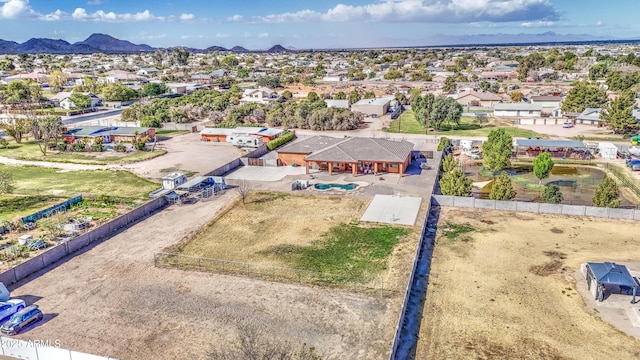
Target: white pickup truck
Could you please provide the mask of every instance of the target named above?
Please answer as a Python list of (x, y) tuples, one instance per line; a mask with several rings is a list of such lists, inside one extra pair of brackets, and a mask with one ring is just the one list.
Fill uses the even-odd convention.
[(629, 154), (637, 156), (640, 156), (640, 146), (632, 146), (627, 150)]

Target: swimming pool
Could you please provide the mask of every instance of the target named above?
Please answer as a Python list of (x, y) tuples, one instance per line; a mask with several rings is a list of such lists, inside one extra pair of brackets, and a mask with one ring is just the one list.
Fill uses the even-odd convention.
[(348, 191), (354, 190), (359, 187), (359, 185), (355, 183), (342, 184), (330, 183), (316, 183), (318, 184), (314, 184), (314, 188), (317, 190), (323, 191), (333, 189)]

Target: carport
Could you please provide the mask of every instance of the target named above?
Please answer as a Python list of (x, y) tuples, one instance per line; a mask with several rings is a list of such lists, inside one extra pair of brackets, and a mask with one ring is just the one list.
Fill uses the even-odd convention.
[[(601, 302), (605, 299), (605, 295), (607, 291), (607, 285), (611, 289), (612, 285), (618, 287), (620, 292), (633, 293), (633, 298), (632, 303), (635, 303), (638, 284), (628, 270), (626, 266), (613, 263), (614, 262), (604, 262), (600, 263), (592, 262), (588, 262), (586, 268), (586, 277), (588, 289), (595, 293), (595, 299)], [(594, 290), (591, 289), (593, 285)]]

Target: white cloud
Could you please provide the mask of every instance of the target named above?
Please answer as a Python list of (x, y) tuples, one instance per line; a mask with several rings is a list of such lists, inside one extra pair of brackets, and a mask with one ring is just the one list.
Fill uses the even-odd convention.
[(358, 6), (339, 4), (323, 13), (308, 9), (295, 12), (276, 14), (251, 18), (255, 22), (279, 23), (298, 22), (347, 22), (352, 21), (365, 22), (426, 22), (449, 23), (490, 21), (495, 22), (546, 20), (554, 20), (558, 18), (558, 13), (549, 0), (401, 0), (391, 1), (387, 0), (382, 2)]
[(239, 15), (234, 15), (232, 16), (227, 18), (226, 20), (230, 22), (239, 22), (244, 20), (243, 16)]
[[(59, 9), (48, 14), (43, 14), (36, 11), (32, 8), (28, 0), (0, 0), (0, 19), (34, 18), (44, 21), (57, 21), (68, 20), (85, 21), (108, 22), (126, 22), (173, 21), (178, 19), (181, 21), (191, 21), (196, 20), (195, 14), (183, 13), (179, 17), (172, 15), (167, 17), (154, 15), (148, 10), (135, 13), (116, 13), (112, 11), (98, 10), (94, 12), (88, 12), (83, 8), (77, 8), (71, 13)], [(98, 5), (104, 3), (100, 0), (92, 0), (87, 2), (90, 5)]]
[(38, 15), (30, 6), (28, 0), (2, 0), (0, 3), (4, 3), (0, 7), (0, 19), (14, 19), (28, 17), (33, 17)]
[(257, 35), (257, 37), (262, 39), (264, 38), (268, 38), (269, 36), (269, 34), (267, 33), (261, 33)]
[(217, 38), (230, 38), (231, 36), (230, 34), (222, 33), (218, 33), (214, 36)]
[(193, 20), (197, 17), (193, 14), (189, 13), (182, 13), (179, 18), (180, 18), (181, 21), (188, 21)]
[(552, 21), (535, 21), (533, 22), (524, 22), (520, 24), (520, 26), (529, 28), (538, 27), (552, 27), (555, 23)]

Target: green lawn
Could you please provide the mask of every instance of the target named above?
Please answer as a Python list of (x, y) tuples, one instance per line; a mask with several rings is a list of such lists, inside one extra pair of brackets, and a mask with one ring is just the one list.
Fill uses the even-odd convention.
[(417, 121), (414, 114), (412, 110), (408, 110), (403, 112), (399, 118), (391, 122), (389, 127), (387, 131), (395, 133), (420, 134), (425, 134), (425, 127)]
[(44, 195), (59, 192), (68, 194), (79, 193), (89, 193), (99, 195), (115, 195), (125, 197), (145, 198), (150, 191), (157, 189), (160, 185), (138, 177), (127, 171), (100, 170), (96, 171), (75, 171), (63, 172), (57, 169), (29, 166), (16, 166), (0, 165), (0, 171), (7, 171), (11, 173), (16, 187), (15, 194)]
[(5, 220), (12, 221), (17, 217), (21, 217), (26, 216), (40, 210), (46, 209), (48, 207), (66, 200), (66, 197), (51, 196), (47, 195), (23, 196), (5, 195), (0, 197), (0, 219)]
[(378, 273), (386, 268), (387, 259), (398, 242), (398, 237), (406, 235), (408, 230), (402, 228), (386, 226), (374, 227), (362, 227), (352, 224), (342, 224), (331, 229), (321, 240), (317, 240), (312, 246), (298, 248), (289, 260), (294, 268), (325, 273), (340, 274), (358, 278), (367, 277), (373, 277)]
[(12, 141), (7, 148), (0, 149), (0, 156), (23, 160), (38, 161), (93, 164), (98, 165), (131, 163), (150, 159), (166, 154), (165, 150), (158, 149), (151, 151), (115, 154), (109, 154), (109, 156), (103, 156), (106, 154), (87, 152), (83, 153), (73, 152), (66, 152), (62, 153), (54, 152), (49, 152), (44, 157), (36, 141), (23, 141), (20, 145)]
[(175, 136), (189, 133), (189, 131), (185, 130), (165, 130), (160, 129), (156, 130), (156, 136), (159, 137), (171, 137)]
[[(444, 125), (436, 131), (430, 128), (427, 134), (435, 135), (450, 136), (486, 137), (494, 128), (504, 128), (507, 133), (513, 137), (536, 138), (547, 138), (547, 135), (537, 133), (530, 130), (521, 129), (509, 126), (496, 126), (480, 124), (476, 122), (474, 117), (461, 117), (459, 124), (454, 126)], [(425, 127), (417, 121), (412, 110), (407, 110), (399, 118), (391, 122), (387, 131), (395, 133), (420, 134), (425, 134)]]

